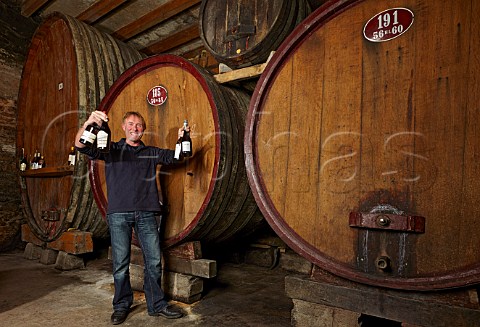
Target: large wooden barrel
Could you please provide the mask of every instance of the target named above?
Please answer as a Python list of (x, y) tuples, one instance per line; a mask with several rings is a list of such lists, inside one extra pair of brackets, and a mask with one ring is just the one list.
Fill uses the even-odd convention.
[[(107, 112), (113, 141), (126, 136), (121, 128), (123, 113), (131, 110), (140, 112), (146, 120), (147, 129), (142, 139), (147, 145), (173, 149), (177, 140), (177, 130), (182, 126), (184, 119), (188, 119), (191, 130), (193, 149), (193, 156), (180, 165), (168, 168), (164, 167), (158, 170), (157, 183), (162, 191), (162, 202), (167, 209), (162, 215), (165, 219), (164, 236), (165, 246), (171, 246), (185, 241), (194, 240), (201, 241), (205, 244), (214, 244), (229, 241), (238, 236), (253, 232), (264, 221), (259, 211), (248, 184), (244, 163), (243, 146), (245, 123), (250, 97), (244, 92), (219, 85), (206, 70), (180, 57), (172, 55), (159, 55), (144, 59), (127, 70), (114, 84), (101, 103), (99, 109)], [(96, 201), (104, 215), (108, 204), (103, 162), (94, 161), (91, 166), (91, 178)]]
[(292, 32), (272, 58), (254, 91), (247, 119), (245, 138), (247, 175), (257, 202), (266, 219), (279, 236), (295, 250), (316, 265), (339, 276), (371, 285), (400, 289), (429, 290), (466, 286), (480, 282), (480, 230), (477, 225), (480, 214), (480, 137), (480, 92), (478, 55), (480, 51), (480, 2), (465, 0), (441, 2), (433, 0), (355, 1), (333, 1), (319, 8)]
[(102, 238), (107, 236), (108, 229), (94, 201), (88, 177), (88, 164), (84, 156), (77, 156), (76, 166), (67, 166), (68, 155), (78, 128), (86, 119), (90, 112), (96, 109), (106, 92), (118, 76), (126, 69), (142, 58), (139, 52), (103, 33), (69, 16), (56, 13), (45, 19), (34, 34), (23, 71), (19, 93), (17, 139), (17, 145), (19, 153), (23, 147), (27, 153), (31, 154), (38, 149), (45, 157), (47, 167), (39, 170), (30, 170), (20, 176), (24, 211), (28, 224), (36, 236), (43, 241), (51, 241), (57, 238), (68, 228), (91, 232), (94, 237)]
[(237, 68), (265, 62), (269, 56), (271, 51), (275, 50), (301, 20), (305, 18), (311, 11), (307, 0), (257, 0), (253, 1), (219, 0), (203, 0), (200, 8), (199, 21), (200, 35), (205, 47), (219, 62), (224, 63), (233, 68)]

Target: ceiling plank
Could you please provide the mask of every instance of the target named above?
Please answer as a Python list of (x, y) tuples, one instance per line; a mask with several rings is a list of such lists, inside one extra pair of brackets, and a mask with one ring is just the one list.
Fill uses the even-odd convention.
[(29, 17), (42, 7), (51, 0), (24, 0), (22, 4), (21, 10), (21, 14), (26, 17)]
[(154, 26), (199, 3), (202, 0), (171, 0), (148, 13), (137, 20), (112, 33), (112, 36), (122, 41), (127, 40), (140, 33)]
[(140, 50), (148, 55), (151, 55), (168, 52), (167, 51), (186, 43), (200, 37), (199, 28), (198, 24), (193, 24), (189, 26), (174, 34), (169, 35), (168, 37), (157, 42), (151, 44)]
[(129, 0), (98, 0), (84, 11), (77, 16), (76, 18), (88, 24), (91, 24), (95, 22), (99, 19), (124, 3)]

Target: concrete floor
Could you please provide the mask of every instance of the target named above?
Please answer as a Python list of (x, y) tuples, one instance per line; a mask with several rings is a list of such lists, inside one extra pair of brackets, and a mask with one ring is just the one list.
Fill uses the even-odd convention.
[[(110, 317), (112, 312), (113, 282), (110, 271), (110, 261), (104, 258), (87, 261), (85, 269), (68, 271), (62, 271), (55, 269), (54, 265), (44, 265), (35, 260), (28, 260), (23, 257), (23, 252), (0, 254), (0, 326), (13, 327), (47, 326), (51, 327), (62, 326), (111, 326)], [(290, 317), (293, 305), (292, 300), (285, 295), (284, 278), (287, 273), (280, 268), (270, 269), (252, 265), (224, 263), (218, 265), (218, 275), (215, 279), (204, 284), (204, 294), (201, 300), (192, 304), (187, 304), (171, 301), (187, 313), (184, 318), (173, 320), (147, 316), (143, 293), (135, 292), (135, 303), (132, 311), (123, 326), (190, 326), (194, 325), (207, 326), (233, 326), (237, 327), (248, 326), (291, 326)]]

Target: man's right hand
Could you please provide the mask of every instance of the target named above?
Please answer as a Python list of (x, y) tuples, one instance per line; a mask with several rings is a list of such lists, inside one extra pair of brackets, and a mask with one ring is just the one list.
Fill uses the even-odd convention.
[(89, 117), (80, 128), (77, 133), (75, 139), (75, 146), (78, 148), (83, 148), (86, 146), (83, 144), (79, 142), (80, 138), (82, 135), (85, 129), (88, 125), (95, 124), (99, 126), (101, 126), (103, 122), (104, 121), (108, 121), (108, 117), (106, 113), (102, 111), (93, 111), (90, 115)]
[(101, 126), (103, 122), (104, 121), (108, 122), (108, 117), (106, 113), (102, 111), (93, 111), (83, 125), (85, 127), (90, 124), (94, 123), (98, 125), (99, 126)]

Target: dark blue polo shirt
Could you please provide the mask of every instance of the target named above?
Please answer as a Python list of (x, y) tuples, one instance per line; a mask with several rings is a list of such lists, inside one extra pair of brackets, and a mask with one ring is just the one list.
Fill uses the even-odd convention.
[(156, 181), (156, 167), (158, 164), (163, 165), (169, 165), (178, 161), (174, 159), (174, 151), (151, 146), (146, 146), (142, 141), (140, 146), (134, 147), (127, 144), (124, 137), (118, 142), (112, 142), (109, 154), (100, 153), (97, 149), (87, 148), (77, 148), (80, 152), (87, 155), (92, 160), (101, 160), (105, 161), (105, 169), (108, 198), (107, 214), (120, 212), (143, 211), (151, 211), (156, 212), (160, 211), (160, 206)]

